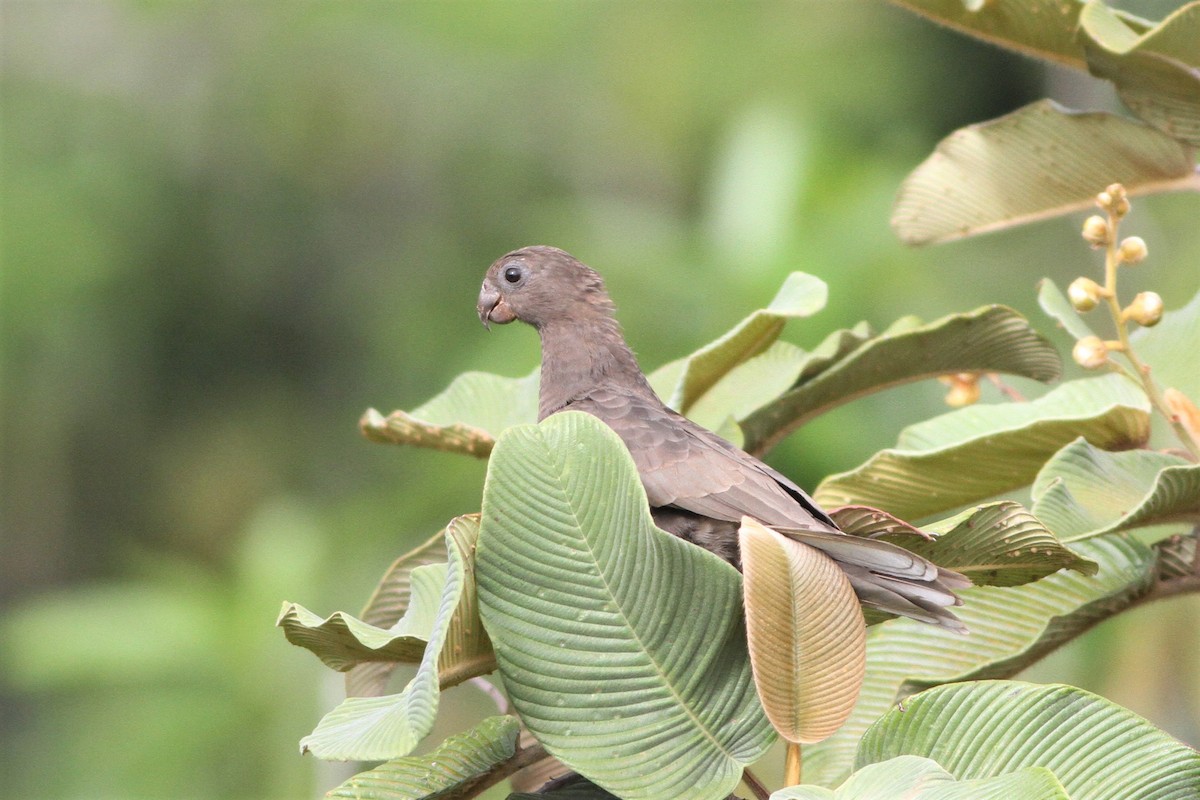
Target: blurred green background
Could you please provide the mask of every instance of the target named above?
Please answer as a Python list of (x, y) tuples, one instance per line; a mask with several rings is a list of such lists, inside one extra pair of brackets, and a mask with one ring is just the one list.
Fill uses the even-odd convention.
[[(932, 318), (996, 301), (1017, 307), (1053, 332), (1035, 305), (1035, 281), (1096, 274), (1099, 262), (1077, 237), (1082, 215), (929, 250), (905, 250), (888, 231), (889, 206), (900, 181), (946, 133), (1048, 95), (1075, 107), (1116, 108), (1107, 84), (1040, 66), (951, 34), (876, 0), (653, 4), (626, 2), (234, 3), (6, 0), (2, 3), (2, 501), (0, 522), (0, 795), (45, 798), (293, 798), (317, 796), (347, 773), (297, 754), (296, 743), (339, 698), (341, 681), (271, 627), (283, 599), (323, 612), (358, 609), (391, 559), (479, 502), (484, 463), (367, 443), (355, 429), (363, 409), (414, 408), (467, 368), (523, 376), (538, 362), (536, 336), (526, 328), (484, 332), (473, 313), (480, 278), (493, 258), (519, 245), (548, 242), (568, 249), (605, 274), (629, 338), (648, 370), (703, 344), (770, 299), (789, 270), (811, 271), (831, 284), (828, 309), (789, 328), (788, 339), (812, 346), (828, 331), (865, 319), (880, 327), (907, 313)], [(1077, 683), (1125, 704), (1193, 744), (1200, 743), (1200, 605), (1193, 598), (1150, 607), (1105, 625), (1036, 669), (1034, 679)], [(892, 443), (901, 426), (941, 411), (944, 388), (932, 382), (860, 401), (803, 429), (772, 455), (772, 462), (809, 487)], [(1127, 281), (1131, 291), (1154, 286), (1174, 308), (1200, 287), (1200, 205), (1193, 194), (1140, 200), (1126, 229), (1147, 239), (1152, 258)], [(467, 686), (451, 692), (445, 734), (488, 712), (481, 694)], [(1131, 7), (1157, 17), (1177, 3), (1139, 3)]]

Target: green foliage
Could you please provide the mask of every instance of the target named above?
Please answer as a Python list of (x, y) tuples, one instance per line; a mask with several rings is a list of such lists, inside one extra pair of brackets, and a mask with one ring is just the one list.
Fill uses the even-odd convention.
[(909, 244), (924, 244), (989, 232), (1089, 207), (1098, 188), (1116, 182), (1137, 194), (1200, 189), (1195, 148), (1200, 142), (1200, 3), (1191, 1), (1156, 24), (1110, 8), (1099, 0), (997, 0), (986, 2), (955, 0), (891, 0), (895, 3), (992, 43), (1090, 73), (1113, 82), (1120, 97), (1140, 122), (1106, 113), (1077, 113), (1050, 101), (1039, 101), (1001, 118), (955, 131), (904, 181), (893, 210), (892, 227)]
[(485, 486), (478, 563), (481, 612), (495, 646), (500, 675), (521, 720), (554, 756), (614, 793), (626, 798), (724, 798), (739, 783), (743, 768), (760, 758), (774, 737), (757, 701), (746, 651), (738, 572), (715, 556), (654, 528), (636, 470), (617, 435), (592, 416), (568, 411), (534, 426), (517, 426), (500, 437)]
[(881, 798), (903, 798), (914, 800), (1007, 800), (1014, 797), (1023, 800), (1071, 800), (1052, 772), (1040, 767), (1031, 767), (987, 778), (972, 780), (959, 780), (933, 760), (917, 756), (905, 755), (863, 767), (836, 790), (810, 786), (783, 789), (771, 795), (771, 800), (877, 800)]
[(1043, 767), (1055, 775), (1072, 800), (1121, 800), (1139, 796), (1167, 800), (1194, 798), (1200, 782), (1200, 753), (1168, 736), (1140, 717), (1102, 698), (1073, 687), (998, 681), (957, 684), (935, 688), (908, 699), (903, 708), (889, 711), (864, 734), (856, 762), (860, 766), (883, 762), (901, 755), (918, 755), (930, 758), (961, 779), (988, 778), (1032, 767)]
[[(966, 637), (909, 620), (881, 622), (872, 614), (866, 641), (865, 679), (831, 616), (832, 587), (812, 584), (819, 600), (804, 601), (819, 565), (779, 559), (769, 530), (742, 528), (746, 560), (745, 592), (736, 572), (718, 558), (655, 529), (629, 455), (616, 436), (598, 420), (579, 413), (556, 414), (539, 424), (513, 424), (487, 433), (496, 437), (483, 498), (481, 531), (474, 563), (479, 587), (479, 613), (493, 643), (501, 682), (527, 729), (555, 757), (593, 782), (565, 785), (545, 796), (725, 797), (773, 739), (767, 716), (787, 737), (816, 743), (805, 746), (805, 778), (838, 793), (809, 787), (786, 790), (777, 797), (851, 797), (877, 786), (925, 786), (931, 798), (1026, 792), (1064, 798), (1077, 763), (1031, 756), (1011, 769), (968, 771), (935, 761), (905, 761), (905, 770), (869, 768), (890, 741), (888, 711), (898, 698), (944, 684), (1010, 677), (1097, 623), (1157, 593), (1192, 590), (1188, 555), (1195, 535), (1151, 546), (1127, 535), (1170, 521), (1195, 522), (1199, 488), (1194, 465), (1185, 458), (1146, 449), (1152, 423), (1147, 400), (1135, 384), (1119, 374), (1068, 381), (1034, 401), (974, 405), (910, 427), (898, 445), (846, 475), (827, 479), (817, 499), (846, 504), (833, 510), (850, 535), (883, 537), (974, 578), (958, 613), (971, 634)], [(791, 379), (816, 381), (842, 368), (848, 377), (865, 364), (881, 364), (869, 351), (902, 352), (914, 341), (940, 354), (932, 360), (975, 375), (1001, 362), (1019, 372), (1040, 361), (1041, 338), (1011, 311), (992, 318), (986, 345), (961, 334), (960, 321), (988, 319), (989, 310), (922, 327), (903, 323), (878, 336), (833, 338), (850, 344), (824, 347), (821, 365)], [(431, 600), (420, 600), (422, 576), (438, 569), (408, 556), (391, 572), (410, 576), (412, 606), (386, 630), (359, 628), (345, 616), (325, 620), (290, 607), (286, 621), (341, 666), (381, 657), (393, 638), (429, 614)], [(752, 320), (771, 320), (755, 347), (735, 346), (705, 368), (707, 392), (784, 343), (775, 340), (778, 319), (756, 315), (701, 353), (721, 352)], [(464, 393), (459, 382), (450, 391), (468, 419), (483, 419), (468, 403), (507, 403), (530, 383), (475, 378), (503, 388), (500, 393)], [(1098, 729), (1088, 758), (1142, 769), (1119, 750), (1120, 736)], [(358, 743), (377, 729), (369, 714), (347, 716), (335, 710), (338, 734)], [(962, 740), (993, 735), (988, 704), (964, 714)], [(989, 496), (1026, 486), (1033, 491), (1033, 513), (1012, 500), (988, 501)], [(411, 735), (369, 753), (378, 759), (403, 755), (416, 741)], [(404, 697), (347, 701), (392, 713)], [(686, 358), (658, 372), (683, 387)], [(923, 517), (971, 507), (916, 528), (899, 517)], [(1042, 297), (1060, 319), (1072, 317), (1043, 285)], [(1097, 698), (1096, 714), (1129, 714)], [(1182, 753), (1166, 734), (1154, 732), (1165, 752)], [(395, 439), (419, 446), (442, 447), (426, 438)], [(741, 618), (742, 602), (750, 628), (750, 657)], [(437, 417), (448, 438), (457, 435), (447, 417)], [(861, 379), (839, 378), (840, 386), (870, 385)]]

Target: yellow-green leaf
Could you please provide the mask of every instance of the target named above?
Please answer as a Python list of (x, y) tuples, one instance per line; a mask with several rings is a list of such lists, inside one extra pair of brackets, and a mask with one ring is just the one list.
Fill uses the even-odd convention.
[(908, 245), (928, 244), (989, 232), (1092, 207), (1096, 194), (1114, 181), (1122, 183), (1131, 195), (1176, 190), (1200, 190), (1194, 149), (1147, 124), (1100, 112), (1071, 111), (1050, 100), (1041, 100), (997, 119), (958, 129), (940, 142), (933, 153), (903, 181), (895, 203), (891, 223), (896, 234)]
[(776, 532), (745, 516), (738, 534), (744, 574), (744, 596), (750, 657), (758, 693), (769, 720), (782, 737), (794, 743), (818, 742), (835, 732), (852, 712), (865, 671), (865, 626), (859, 602), (845, 574), (832, 559), (815, 549)]
[(1066, 383), (1034, 401), (1023, 403), (976, 404), (909, 427), (901, 433), (897, 448), (881, 451), (856, 469), (826, 478), (813, 495), (818, 503), (827, 507), (861, 504), (878, 507), (904, 519), (918, 519), (980, 501), (1029, 484), (1050, 456), (1080, 435), (1104, 448), (1130, 447), (1146, 441), (1149, 434), (1149, 403), (1139, 389), (1121, 376), (1108, 375)]

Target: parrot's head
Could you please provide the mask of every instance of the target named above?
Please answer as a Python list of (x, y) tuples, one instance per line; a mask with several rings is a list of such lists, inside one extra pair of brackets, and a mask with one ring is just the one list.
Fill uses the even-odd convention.
[(486, 328), (491, 323), (504, 324), (518, 320), (539, 328), (549, 323), (581, 321), (589, 315), (599, 314), (612, 318), (614, 311), (601, 278), (596, 272), (563, 250), (551, 246), (537, 245), (522, 248), (508, 253), (493, 263), (485, 275), (477, 303), (477, 314)]

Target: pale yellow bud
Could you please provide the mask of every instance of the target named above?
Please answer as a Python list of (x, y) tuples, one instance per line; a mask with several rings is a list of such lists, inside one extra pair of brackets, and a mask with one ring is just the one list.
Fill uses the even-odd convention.
[(1102, 295), (1102, 288), (1094, 281), (1085, 277), (1081, 277), (1074, 280), (1068, 288), (1068, 297), (1072, 305), (1077, 311), (1084, 312), (1089, 311), (1096, 307)]
[(1082, 237), (1094, 248), (1098, 248), (1106, 246), (1109, 242), (1110, 234), (1109, 226), (1106, 220), (1102, 217), (1098, 215), (1094, 215), (1087, 218), (1084, 223), (1082, 230)]
[(1163, 302), (1161, 296), (1154, 292), (1142, 292), (1135, 296), (1134, 300), (1125, 310), (1124, 315), (1128, 318), (1145, 327), (1151, 327), (1157, 324), (1161, 320), (1163, 312)]
[(1096, 336), (1087, 336), (1077, 341), (1073, 349), (1072, 357), (1078, 364), (1086, 369), (1096, 369), (1102, 366), (1107, 362), (1108, 354), (1108, 348), (1105, 342)]
[(1119, 182), (1110, 185), (1096, 196), (1096, 205), (1119, 218), (1128, 213), (1131, 207), (1126, 197), (1125, 188)]
[(1124, 239), (1120, 244), (1118, 252), (1119, 257), (1122, 262), (1128, 264), (1135, 264), (1140, 262), (1146, 258), (1148, 254), (1147, 247), (1142, 237), (1132, 236)]

